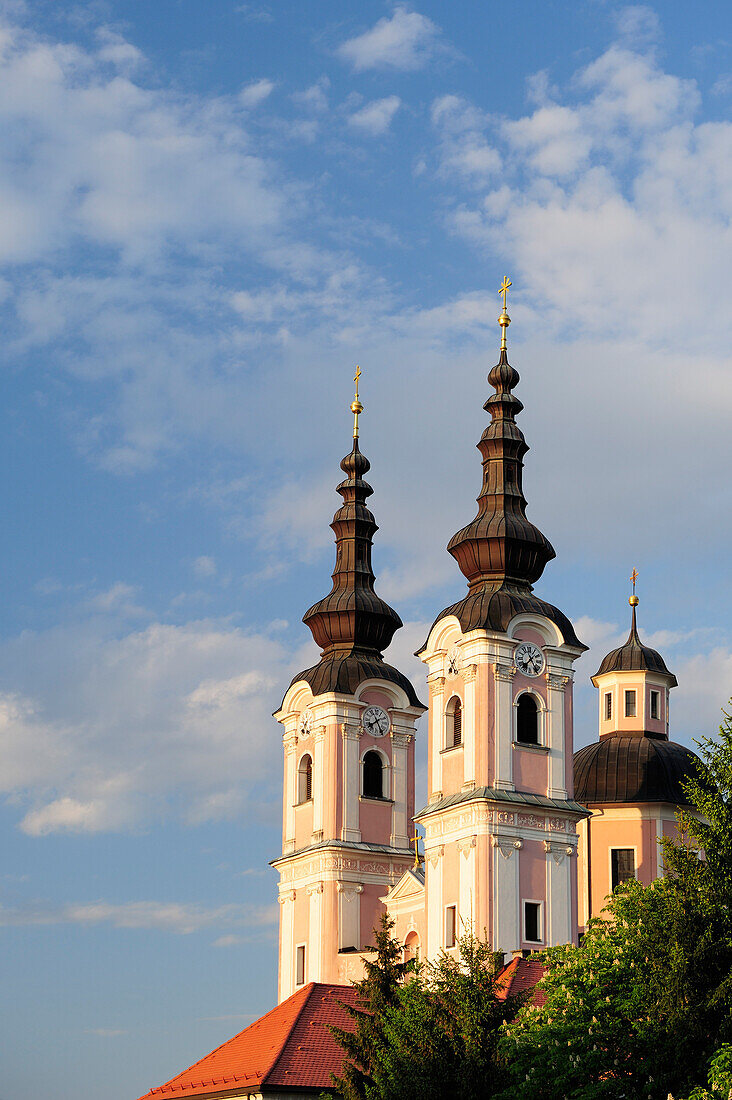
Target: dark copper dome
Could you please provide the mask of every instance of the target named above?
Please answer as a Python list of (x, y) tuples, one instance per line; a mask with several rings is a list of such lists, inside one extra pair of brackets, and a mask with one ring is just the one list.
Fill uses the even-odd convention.
[(297, 674), (291, 682), (308, 681), (315, 695), (333, 691), (353, 694), (366, 679), (379, 679), (396, 684), (404, 690), (412, 706), (422, 707), (409, 679), (384, 661), (382, 654), (402, 622), (398, 614), (375, 591), (371, 557), (372, 539), (378, 527), (365, 501), (374, 492), (364, 478), (371, 465), (359, 449), (358, 438), (354, 436), (352, 451), (340, 463), (346, 478), (336, 487), (344, 502), (335, 514), (331, 526), (335, 534), (336, 554), (331, 591), (308, 610), (303, 617), (322, 653), (318, 664)]
[(505, 309), (498, 322), (504, 327), (499, 363), (489, 372), (488, 379), (494, 390), (483, 407), (492, 416), (477, 445), (482, 458), (483, 476), (476, 517), (454, 535), (448, 545), (448, 550), (456, 560), (468, 583), (468, 592), (461, 600), (442, 611), (435, 622), (448, 615), (456, 615), (464, 633), (478, 628), (504, 632), (514, 616), (521, 613), (537, 613), (556, 624), (566, 644), (585, 650), (567, 617), (554, 606), (533, 595), (533, 584), (540, 578), (547, 563), (555, 557), (555, 551), (546, 537), (527, 517), (522, 484), (523, 460), (529, 448), (514, 418), (524, 407), (512, 391), (519, 382), (519, 374), (508, 361), (505, 343), (505, 328), (509, 322)]
[(606, 655), (593, 679), (607, 673), (615, 672), (640, 671), (661, 673), (669, 678), (669, 686), (677, 686), (677, 681), (675, 675), (669, 671), (661, 655), (655, 650), (641, 642), (637, 631), (635, 606), (633, 605), (631, 629), (628, 638), (624, 644)]
[(699, 759), (693, 751), (676, 743), (643, 735), (618, 733), (603, 737), (600, 741), (581, 748), (574, 755), (574, 798), (584, 805), (607, 803), (664, 802), (686, 807), (690, 802), (683, 788), (684, 783), (697, 776), (696, 765)]

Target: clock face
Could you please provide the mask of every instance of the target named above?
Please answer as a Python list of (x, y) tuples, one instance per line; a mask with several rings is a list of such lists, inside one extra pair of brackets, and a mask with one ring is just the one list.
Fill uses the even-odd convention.
[(522, 642), (515, 651), (514, 660), (516, 668), (521, 672), (528, 676), (534, 677), (540, 675), (545, 666), (545, 661), (544, 656), (540, 648), (533, 643), (529, 642)]
[(298, 727), (298, 733), (301, 738), (306, 738), (310, 735), (311, 729), (311, 715), (309, 710), (305, 710), (301, 714)]
[(363, 730), (372, 736), (379, 737), (386, 735), (389, 731), (390, 727), (390, 718), (386, 711), (378, 705), (371, 705), (363, 712), (362, 723)]
[(449, 677), (453, 677), (457, 676), (460, 668), (461, 660), (461, 653), (458, 645), (454, 645), (449, 651), (447, 659), (447, 674)]

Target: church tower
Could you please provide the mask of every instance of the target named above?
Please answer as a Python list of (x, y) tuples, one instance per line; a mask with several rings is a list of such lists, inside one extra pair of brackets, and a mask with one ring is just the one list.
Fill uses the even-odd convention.
[[(522, 481), (523, 460), (528, 448), (515, 419), (523, 406), (513, 392), (520, 378), (508, 360), (506, 295), (510, 282), (504, 278), (500, 359), (488, 376), (494, 392), (483, 406), (492, 418), (477, 446), (482, 456), (483, 478), (476, 517), (450, 540), (448, 548), (469, 583), (466, 596), (439, 614), (419, 655), (428, 667), (429, 700), (428, 803), (415, 817), (425, 830), (425, 954), (432, 959), (443, 949), (450, 950), (465, 927), (488, 937), (496, 951), (528, 950), (573, 941), (576, 935), (576, 869), (577, 823), (585, 812), (572, 798), (572, 664), (584, 649), (566, 615), (533, 594), (533, 586), (555, 553), (547, 539), (526, 517)], [(399, 912), (398, 887), (390, 911)]]
[(574, 753), (575, 790), (578, 800), (592, 812), (580, 825), (579, 867), (580, 929), (585, 928), (590, 918), (601, 914), (606, 897), (624, 880), (635, 877), (646, 886), (663, 874), (663, 853), (659, 842), (663, 836), (677, 838), (676, 812), (689, 806), (684, 784), (696, 775), (697, 756), (688, 748), (669, 740), (669, 693), (678, 683), (659, 652), (642, 643), (637, 628), (635, 582), (637, 574), (634, 569), (631, 579), (633, 583), (631, 629), (625, 644), (606, 655), (592, 681), (599, 694), (599, 740)]
[(284, 726), (283, 853), (273, 863), (280, 876), (279, 1000), (283, 1000), (309, 981), (343, 983), (361, 976), (361, 951), (372, 943), (372, 932), (383, 910), (383, 896), (413, 862), (410, 841), (414, 804), (414, 742), (416, 722), (424, 710), (408, 678), (384, 661), (382, 654), (402, 623), (396, 612), (375, 593), (371, 558), (372, 538), (378, 528), (366, 501), (373, 491), (364, 478), (371, 465), (359, 448), (359, 402), (357, 369), (352, 451), (340, 463), (346, 478), (336, 487), (344, 501), (331, 523), (337, 545), (331, 592), (308, 610), (303, 619), (321, 650), (319, 663), (295, 676), (275, 717)]

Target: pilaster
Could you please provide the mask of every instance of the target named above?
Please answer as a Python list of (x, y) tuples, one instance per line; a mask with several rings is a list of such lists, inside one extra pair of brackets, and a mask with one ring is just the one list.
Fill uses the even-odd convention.
[(493, 950), (509, 953), (521, 947), (521, 927), (519, 907), (519, 852), (523, 845), (523, 841), (515, 836), (501, 833), (491, 835), (491, 842), (493, 849)]
[(360, 791), (359, 756), (360, 727), (343, 723), (342, 727), (343, 749), (343, 795), (341, 839), (348, 842), (361, 842), (361, 835), (359, 824), (359, 795)]
[(513, 773), (513, 750), (512, 746), (513, 734), (513, 711), (512, 686), (516, 670), (514, 665), (496, 663), (493, 667), (495, 683), (495, 771), (494, 786), (499, 789), (514, 790)]

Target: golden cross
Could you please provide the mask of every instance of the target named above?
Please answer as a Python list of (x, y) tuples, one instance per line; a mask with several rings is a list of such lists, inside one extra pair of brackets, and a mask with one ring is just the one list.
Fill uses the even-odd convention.
[(507, 276), (504, 276), (502, 284), (499, 290), (499, 295), (503, 295), (503, 311), (506, 312), (506, 301), (508, 290), (512, 285), (512, 283)]
[(419, 850), (419, 841), (423, 839), (417, 831), (415, 834), (410, 840), (415, 844), (415, 861), (412, 869), (418, 869), (424, 860), (424, 856), (420, 855)]
[(360, 368), (357, 364), (354, 380), (356, 385), (355, 396), (354, 400), (351, 404), (350, 408), (354, 415), (354, 422), (353, 437), (357, 440), (359, 433), (359, 415), (363, 410), (363, 406), (359, 399), (359, 380), (362, 373)]
[(633, 596), (635, 593), (636, 581), (639, 575), (637, 569), (633, 568), (630, 578), (633, 588)]

